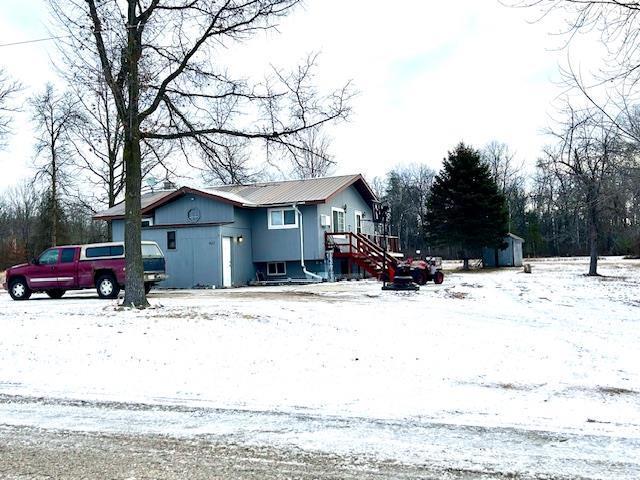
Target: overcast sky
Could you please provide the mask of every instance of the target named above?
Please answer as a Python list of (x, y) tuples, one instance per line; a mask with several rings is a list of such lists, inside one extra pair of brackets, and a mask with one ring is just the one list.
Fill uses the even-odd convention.
[[(278, 35), (263, 35), (234, 52), (231, 70), (260, 75), (269, 64), (292, 67), (309, 52), (321, 51), (319, 85), (326, 88), (352, 80), (359, 94), (353, 103), (354, 113), (350, 121), (330, 130), (339, 173), (364, 173), (368, 176), (381, 175), (398, 163), (422, 162), (437, 169), (448, 150), (461, 140), (479, 147), (494, 139), (508, 143), (520, 158), (532, 164), (546, 141), (542, 131), (549, 124), (554, 102), (560, 92), (557, 83), (558, 67), (567, 53), (557, 49), (560, 42), (549, 34), (552, 29), (549, 24), (531, 24), (533, 12), (507, 8), (495, 0), (466, 0), (448, 1), (402, 0), (395, 2), (376, 0), (306, 0), (305, 4), (282, 23)], [(48, 81), (57, 81), (49, 59), (57, 54), (53, 41), (0, 48), (0, 65), (27, 87), (23, 95), (25, 99)], [(47, 37), (48, 11), (45, 0), (1, 0), (0, 5), (0, 44)], [(7, 150), (0, 153), (0, 189), (32, 175), (33, 133), (26, 113), (16, 117), (14, 135)]]

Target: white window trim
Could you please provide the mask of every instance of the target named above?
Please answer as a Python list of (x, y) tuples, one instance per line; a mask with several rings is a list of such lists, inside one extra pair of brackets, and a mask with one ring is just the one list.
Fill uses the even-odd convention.
[[(276, 208), (270, 208), (267, 210), (268, 224), (268, 229), (297, 229), (299, 224), (298, 215), (293, 207), (278, 207)], [(271, 211), (283, 211), (283, 225), (273, 225), (271, 222)], [(284, 211), (289, 211), (294, 211), (295, 224), (290, 225), (284, 225)]]
[[(267, 262), (267, 276), (282, 276), (286, 275), (286, 262)], [(284, 268), (284, 269), (283, 273), (277, 273), (277, 266), (276, 269), (276, 273), (269, 273), (269, 265), (276, 265), (278, 264), (282, 264)]]
[[(331, 210), (331, 231), (335, 233), (335, 227), (333, 219), (334, 217), (333, 213), (335, 211), (343, 213), (344, 217), (344, 221), (345, 225), (344, 226), (344, 230), (348, 229), (347, 228), (346, 219), (346, 213), (344, 209), (336, 207), (332, 207)], [(344, 236), (339, 236), (336, 238), (344, 238)]]
[(145, 227), (143, 226), (142, 228), (148, 228), (154, 226), (154, 221), (153, 217), (142, 217), (141, 219), (141, 223), (144, 222), (148, 222), (148, 225)]
[[(354, 232), (363, 234), (364, 233), (363, 222), (363, 212), (361, 211), (355, 210), (354, 213)], [(358, 232), (358, 216), (360, 219), (360, 232)]]

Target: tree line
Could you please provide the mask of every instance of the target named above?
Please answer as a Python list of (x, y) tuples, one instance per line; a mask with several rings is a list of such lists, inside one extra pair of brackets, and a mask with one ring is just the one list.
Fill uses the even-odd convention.
[[(494, 141), (478, 150), (462, 144), (453, 149), (439, 174), (423, 164), (394, 167), (382, 178), (375, 178), (372, 182), (381, 199), (391, 207), (389, 234), (399, 236), (403, 252), (408, 256), (414, 256), (418, 250), (423, 254), (443, 256), (449, 258), (480, 258), (482, 246), (490, 247), (508, 231), (525, 239), (523, 249), (526, 256), (578, 256), (587, 255), (591, 257), (590, 274), (597, 274), (597, 255), (640, 255), (640, 144), (630, 141), (600, 113), (589, 108), (580, 110), (566, 108), (564, 119), (552, 132), (555, 142), (545, 148), (531, 173), (524, 173), (524, 162), (519, 161), (508, 145)], [(479, 185), (473, 188), (473, 202), (461, 209), (436, 210), (434, 200), (459, 187), (468, 179), (489, 178), (501, 198), (492, 200), (493, 194), (490, 187)], [(474, 165), (451, 172), (451, 160), (464, 154), (477, 159)], [(465, 234), (450, 231), (438, 233), (451, 222), (470, 229)], [(493, 237), (484, 235), (482, 230), (489, 220), (499, 220)], [(448, 183), (448, 191), (443, 193), (437, 182), (453, 176), (453, 181)], [(466, 238), (471, 246), (466, 253), (462, 253)], [(504, 214), (496, 206), (503, 206)]]

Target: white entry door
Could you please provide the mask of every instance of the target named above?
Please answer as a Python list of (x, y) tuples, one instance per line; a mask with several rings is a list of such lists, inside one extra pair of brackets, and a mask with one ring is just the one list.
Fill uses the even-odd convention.
[(232, 271), (231, 248), (231, 237), (222, 237), (222, 249), (223, 281), (223, 287), (232, 287)]

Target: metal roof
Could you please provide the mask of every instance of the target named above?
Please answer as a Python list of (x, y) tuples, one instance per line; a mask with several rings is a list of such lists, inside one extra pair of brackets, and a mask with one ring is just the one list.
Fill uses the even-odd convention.
[(375, 197), (361, 175), (346, 175), (340, 176), (310, 179), (257, 183), (245, 185), (233, 185), (214, 187), (216, 191), (227, 192), (238, 195), (259, 206), (263, 206), (296, 203), (319, 203), (323, 202), (336, 193), (361, 180), (363, 185), (361, 193), (368, 191), (371, 200)]
[(506, 234), (508, 235), (507, 236), (517, 240), (519, 240), (523, 242), (526, 241), (523, 238), (516, 235), (510, 232)]
[[(203, 189), (196, 189), (185, 187), (176, 190), (142, 194), (141, 199), (142, 212), (146, 213), (180, 195), (190, 193), (216, 197), (221, 200), (240, 206), (251, 207), (258, 207), (291, 204), (296, 203), (323, 203), (336, 194), (352, 185), (356, 187), (360, 193), (368, 202), (376, 201), (376, 196), (360, 174), (320, 178), (258, 183), (243, 185), (233, 185), (219, 186)], [(124, 217), (126, 205), (122, 202), (109, 209), (98, 213), (92, 218), (106, 220), (115, 218)]]
[[(141, 199), (141, 208), (143, 209), (153, 204), (174, 193), (172, 189), (171, 191), (162, 191), (142, 194)], [(93, 219), (110, 218), (119, 216), (123, 216), (125, 212), (125, 202), (123, 201), (108, 209), (100, 212), (94, 215)]]

